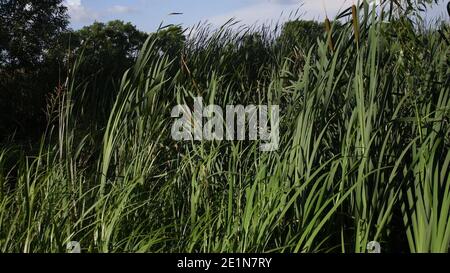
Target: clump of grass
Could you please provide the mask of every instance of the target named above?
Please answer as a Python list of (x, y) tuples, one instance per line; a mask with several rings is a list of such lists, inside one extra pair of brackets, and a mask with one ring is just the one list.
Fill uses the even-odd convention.
[[(247, 27), (240, 30), (224, 27), (214, 32), (207, 28), (199, 29), (187, 42), (178, 63), (159, 53), (151, 37), (144, 45), (134, 65), (123, 75), (106, 124), (100, 123), (86, 129), (78, 113), (84, 104), (76, 99), (84, 90), (76, 70), (83, 59), (77, 60), (66, 83), (54, 117), (58, 122), (51, 123), (37, 153), (32, 156), (20, 156), (11, 167), (12, 149), (1, 149), (0, 157), (0, 252), (63, 252), (68, 241), (80, 241), (83, 252), (365, 252), (368, 241), (380, 241), (384, 251), (448, 252), (450, 242), (450, 186), (449, 93), (448, 46), (436, 31), (420, 32), (412, 27), (407, 29), (406, 41), (417, 41), (423, 53), (411, 68), (405, 67), (405, 57), (397, 53), (409, 44), (390, 35), (382, 17), (373, 12), (358, 13), (354, 5), (351, 9), (352, 20), (345, 24), (333, 41), (331, 31), (334, 27), (328, 19), (324, 36), (307, 50), (300, 71), (292, 65), (291, 52), (282, 52), (273, 35), (266, 28), (252, 33)], [(235, 141), (197, 142), (174, 142), (170, 136), (170, 111), (176, 103), (189, 103), (199, 94), (207, 101), (223, 106), (230, 104), (279, 104), (281, 108), (280, 150), (268, 153), (260, 152), (258, 142)]]

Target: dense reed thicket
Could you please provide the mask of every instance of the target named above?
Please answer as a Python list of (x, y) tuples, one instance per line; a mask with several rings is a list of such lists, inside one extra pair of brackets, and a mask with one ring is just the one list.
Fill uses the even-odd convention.
[[(94, 97), (84, 94), (89, 81), (79, 77), (79, 67), (83, 65), (83, 57), (76, 59), (64, 85), (57, 89), (49, 102), (50, 123), (35, 154), (25, 154), (12, 145), (0, 150), (0, 252), (64, 252), (68, 241), (79, 241), (84, 252), (366, 252), (367, 242), (379, 241), (383, 252), (448, 252), (450, 244), (450, 105), (449, 24), (428, 29), (405, 17), (390, 22), (364, 4), (358, 9), (344, 11), (340, 16), (346, 23), (326, 25), (323, 34), (309, 45), (299, 46), (294, 39), (280, 41), (277, 30), (266, 28), (238, 28), (231, 22), (216, 31), (203, 26), (190, 34), (180, 55), (173, 59), (156, 48), (157, 40), (149, 38), (140, 51), (136, 61), (120, 80), (106, 121), (96, 121), (86, 116), (88, 100), (111, 101), (110, 97)], [(230, 104), (278, 104), (281, 110), (280, 150), (272, 152), (260, 152), (258, 141), (208, 141), (176, 142), (170, 137), (171, 110), (176, 104), (191, 103), (196, 96), (223, 107)]]

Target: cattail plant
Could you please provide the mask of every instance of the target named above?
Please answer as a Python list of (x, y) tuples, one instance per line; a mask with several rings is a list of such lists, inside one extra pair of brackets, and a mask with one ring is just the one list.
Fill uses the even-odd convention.
[(326, 16), (325, 22), (325, 26), (327, 35), (327, 43), (330, 51), (332, 52), (336, 51), (335, 50), (332, 37), (332, 29), (330, 21), (328, 17)]
[(325, 15), (325, 22), (324, 22), (327, 35), (327, 41), (328, 47), (331, 52), (334, 52), (334, 46), (332, 36), (332, 28), (330, 20), (329, 20), (325, 5), (324, 1), (322, 1), (322, 3)]
[(358, 45), (359, 45), (360, 35), (359, 18), (357, 8), (355, 4), (353, 4), (351, 8), (352, 14), (352, 22), (354, 34), (355, 40), (357, 44)]

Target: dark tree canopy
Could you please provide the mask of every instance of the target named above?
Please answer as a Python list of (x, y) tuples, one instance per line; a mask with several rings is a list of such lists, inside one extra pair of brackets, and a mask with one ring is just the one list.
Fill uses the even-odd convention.
[(37, 65), (43, 61), (43, 56), (52, 46), (57, 41), (59, 36), (68, 26), (68, 20), (67, 9), (63, 4), (63, 0), (0, 0), (0, 65), (4, 67), (18, 67), (22, 68)]
[[(90, 84), (86, 86), (86, 90), (85, 94), (79, 94), (85, 100), (84, 104), (88, 105), (84, 112), (89, 116), (97, 118), (105, 118), (105, 114), (108, 110), (115, 97), (115, 90), (125, 70), (131, 67), (139, 50), (149, 35), (140, 31), (133, 25), (119, 20), (115, 20), (107, 23), (96, 22), (77, 31), (73, 31), (66, 36), (66, 47), (71, 47), (73, 54), (68, 65), (73, 62), (74, 58), (82, 56), (82, 60), (78, 75), (80, 78), (91, 79)], [(98, 96), (104, 98), (103, 100), (97, 100)]]
[(130, 23), (125, 23), (119, 20), (104, 23), (96, 22), (73, 33), (72, 42), (72, 47), (76, 47), (83, 48), (84, 52), (84, 58), (88, 60), (89, 66), (98, 71), (98, 69), (105, 69), (111, 72), (117, 72), (121, 73), (131, 65), (138, 51), (145, 41), (148, 35), (136, 29), (136, 27)]
[(299, 47), (303, 46), (307, 47), (306, 50), (308, 50), (310, 45), (314, 44), (318, 38), (324, 35), (325, 31), (325, 27), (323, 23), (312, 21), (297, 20), (295, 21), (289, 21), (283, 25), (282, 32), (280, 36), (280, 40), (287, 44), (298, 44)]
[(184, 31), (182, 27), (174, 25), (161, 30), (153, 34), (153, 38), (157, 39), (156, 46), (166, 54), (173, 58), (178, 56), (182, 50), (186, 39), (184, 35)]

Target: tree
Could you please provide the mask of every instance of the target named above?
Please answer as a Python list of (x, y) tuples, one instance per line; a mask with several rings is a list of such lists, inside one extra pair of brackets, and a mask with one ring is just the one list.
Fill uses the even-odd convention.
[(181, 57), (183, 50), (185, 46), (186, 38), (184, 35), (184, 31), (181, 26), (170, 25), (170, 26), (159, 30), (155, 33), (152, 33), (151, 36), (155, 43), (155, 47), (157, 48), (159, 53), (167, 56), (172, 63), (171, 64), (167, 71), (168, 74), (174, 77), (181, 65)]
[(60, 33), (67, 29), (68, 23), (67, 8), (62, 4), (63, 0), (0, 0), (0, 66), (5, 67), (22, 68), (39, 65), (43, 60), (44, 55), (58, 39)]
[(43, 111), (46, 101), (46, 95), (57, 86), (59, 79), (60, 67), (59, 63), (61, 60), (54, 59), (49, 63), (48, 54), (60, 42), (61, 34), (67, 29), (68, 21), (67, 8), (62, 4), (63, 0), (0, 0), (0, 129), (0, 138), (14, 134), (17, 139), (28, 139), (34, 135), (38, 136), (45, 125), (45, 116)]
[(118, 82), (121, 78), (126, 69), (130, 68), (134, 62), (138, 52), (149, 35), (140, 31), (133, 25), (119, 20), (115, 20), (107, 23), (96, 22), (79, 30), (72, 33), (66, 38), (70, 40), (70, 46), (74, 51), (75, 55), (72, 58), (80, 57), (81, 52), (83, 61), (79, 69), (79, 77), (85, 79), (90, 79), (84, 94), (79, 94), (78, 98), (83, 98), (83, 100), (78, 103), (85, 106), (84, 112), (88, 118), (104, 120), (115, 98), (115, 91), (117, 91)]
[(155, 45), (171, 59), (175, 59), (180, 56), (180, 54), (184, 46), (186, 39), (184, 35), (184, 31), (181, 26), (172, 25), (166, 28), (160, 30), (152, 35), (156, 40)]
[(87, 26), (74, 33), (72, 39), (72, 47), (77, 47), (84, 50), (84, 57), (88, 66), (83, 69), (86, 72), (96, 72), (100, 70), (104, 70), (109, 74), (122, 74), (125, 70), (131, 66), (139, 50), (149, 35), (136, 29), (136, 27), (130, 23), (125, 23), (119, 20), (104, 23), (96, 22), (89, 26)]
[(303, 50), (308, 51), (311, 46), (316, 43), (317, 39), (323, 36), (325, 32), (325, 24), (314, 21), (296, 20), (287, 22), (283, 26), (282, 31), (279, 40), (283, 43), (289, 45), (295, 45)]

